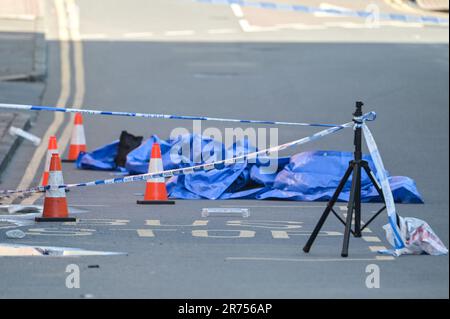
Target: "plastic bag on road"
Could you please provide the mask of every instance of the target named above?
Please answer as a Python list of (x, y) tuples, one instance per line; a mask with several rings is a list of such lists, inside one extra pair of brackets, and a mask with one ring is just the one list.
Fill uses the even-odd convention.
[[(384, 250), (379, 253), (390, 254), (397, 256), (404, 254), (412, 254), (417, 255), (425, 253), (431, 255), (444, 255), (448, 253), (448, 250), (439, 238), (425, 221), (415, 218), (410, 217), (400, 218), (400, 223), (401, 235), (404, 240), (406, 247), (401, 249), (393, 250)], [(386, 237), (390, 244), (394, 246), (394, 236), (390, 225), (387, 224), (383, 226), (386, 232)]]

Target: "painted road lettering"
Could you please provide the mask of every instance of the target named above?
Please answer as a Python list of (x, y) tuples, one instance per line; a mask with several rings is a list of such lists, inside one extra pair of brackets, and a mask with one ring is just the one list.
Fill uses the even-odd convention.
[(297, 229), (302, 227), (303, 222), (291, 221), (283, 221), (261, 220), (251, 221), (245, 220), (233, 220), (227, 222), (227, 226), (232, 226), (251, 227), (255, 228), (276, 229)]
[(192, 235), (193, 237), (214, 238), (253, 238), (255, 235), (255, 231), (245, 230), (229, 230), (218, 229), (214, 230), (192, 230)]
[[(307, 236), (311, 235), (311, 231), (292, 231), (276, 230), (272, 230), (271, 233), (273, 238), (276, 239), (288, 239), (292, 236)], [(318, 236), (339, 236), (344, 235), (340, 232), (332, 231), (322, 231), (320, 232), (319, 232)]]
[(96, 230), (92, 229), (87, 229), (75, 228), (71, 229), (67, 228), (32, 228), (27, 230), (26, 234), (29, 235), (50, 236), (88, 236), (93, 234)]

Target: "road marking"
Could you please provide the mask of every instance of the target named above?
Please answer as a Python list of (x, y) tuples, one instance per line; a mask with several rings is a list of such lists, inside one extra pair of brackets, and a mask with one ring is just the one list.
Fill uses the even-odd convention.
[[(66, 0), (67, 4), (67, 10), (69, 18), (69, 28), (74, 49), (74, 58), (75, 80), (75, 91), (73, 105), (74, 108), (82, 108), (85, 94), (85, 77), (84, 70), (83, 47), (79, 29), (80, 20), (79, 15), (79, 9), (74, 0)], [(75, 114), (73, 113), (60, 138), (59, 145), (59, 150), (62, 157), (69, 142), (74, 125), (73, 121)]]
[(376, 236), (362, 236), (363, 240), (365, 240), (367, 242), (381, 242), (381, 240)]
[[(243, 230), (226, 230), (219, 229), (215, 230), (192, 230), (192, 237), (213, 238), (253, 238), (255, 235), (255, 231)], [(210, 235), (210, 232), (217, 232), (228, 233), (232, 232), (235, 233), (237, 232), (239, 234), (230, 236), (226, 235)]]
[[(292, 262), (330, 262), (343, 261), (341, 262), (350, 261), (383, 261), (381, 260), (387, 261), (392, 259), (365, 258), (319, 258), (315, 259), (311, 258), (283, 258), (261, 257), (226, 257), (224, 261), (259, 261)], [(375, 257), (381, 257), (380, 255)]]
[(29, 235), (53, 236), (87, 236), (92, 235), (95, 230), (93, 229), (81, 229), (59, 228), (61, 229), (55, 228), (32, 228), (27, 230), (26, 234)]
[(196, 220), (191, 224), (181, 225), (177, 225), (167, 224), (161, 225), (161, 221), (159, 220), (146, 220), (145, 223), (145, 225), (150, 226), (158, 226), (177, 227), (196, 227), (207, 226), (209, 221), (207, 220)]
[(378, 260), (394, 260), (396, 259), (392, 256), (376, 256), (375, 258)]
[(375, 252), (382, 250), (386, 250), (387, 248), (384, 246), (369, 246), (370, 251)]
[(272, 235), (273, 238), (276, 239), (288, 239), (290, 238), (286, 231), (271, 231)]
[(227, 221), (226, 225), (229, 226), (254, 227), (253, 228), (277, 229), (295, 229), (302, 228), (303, 222), (291, 221), (284, 221), (262, 220), (256, 220), (252, 221), (242, 220), (230, 220), (232, 221)]
[(193, 30), (175, 30), (171, 31), (168, 31), (164, 32), (164, 35), (167, 36), (185, 36), (194, 35), (195, 33), (195, 31)]
[(244, 16), (244, 14), (240, 5), (236, 3), (232, 3), (230, 6), (232, 11), (233, 11), (234, 15), (238, 18), (243, 18)]
[(79, 224), (84, 225), (107, 226), (123, 226), (127, 225), (130, 221), (129, 220), (121, 219), (80, 219), (80, 220), (74, 223), (75, 222), (67, 222), (62, 224), (67, 225), (75, 225)]
[[(67, 47), (70, 40), (73, 44), (74, 52), (75, 85), (75, 90), (73, 107), (78, 108), (82, 108), (85, 91), (83, 52), (82, 44), (79, 29), (79, 9), (73, 0), (65, 0), (64, 3), (66, 7), (65, 13), (63, 12), (57, 15), (66, 17), (66, 12), (68, 18), (63, 25), (68, 29), (67, 38)], [(60, 157), (64, 154), (70, 139), (74, 124), (73, 121), (75, 114), (71, 114), (70, 118), (59, 139), (58, 144)], [(21, 201), (23, 205), (31, 205), (44, 194), (42, 193), (35, 193)], [(58, 106), (63, 106), (67, 104), (67, 102), (70, 90), (70, 64), (68, 72), (69, 80), (69, 88), (66, 88), (67, 94), (65, 100), (57, 103)], [(59, 5), (60, 10), (63, 10), (63, 3), (60, 1), (56, 1)], [(58, 128), (63, 124), (64, 115), (62, 116)], [(41, 143), (42, 146), (46, 147), (46, 143)], [(49, 139), (44, 137), (44, 141)], [(67, 60), (71, 59), (68, 55)], [(66, 61), (63, 63), (71, 63)]]
[[(239, 208), (320, 208), (324, 208), (327, 206), (323, 205), (240, 205)], [(220, 207), (229, 208), (238, 208), (236, 205), (220, 205)]]
[[(67, 18), (64, 11), (64, 2), (56, 0), (54, 2), (58, 23), (58, 34), (60, 46), (60, 61), (61, 65), (60, 94), (56, 104), (58, 106), (64, 107), (67, 103), (70, 93), (70, 85), (71, 81), (70, 70), (69, 41), (70, 36), (66, 26), (67, 26)], [(47, 142), (50, 136), (55, 135), (57, 131), (63, 123), (64, 119), (64, 113), (54, 113), (54, 117), (43, 137), (43, 142), (38, 146), (33, 154), (21, 180), (16, 189), (25, 189), (29, 188), (33, 182), (42, 160), (47, 152)], [(29, 201), (27, 198), (21, 202), (25, 205), (32, 204), (37, 198), (35, 194)], [(19, 196), (15, 195), (5, 201), (6, 204), (13, 202)]]
[[(290, 239), (290, 235), (293, 236), (310, 236), (312, 232), (308, 231), (271, 231), (273, 239)], [(319, 232), (318, 236), (340, 236), (344, 235), (340, 232), (332, 231), (322, 231), (320, 232)]]
[(139, 236), (142, 237), (155, 237), (153, 230), (147, 229), (138, 229), (136, 230)]

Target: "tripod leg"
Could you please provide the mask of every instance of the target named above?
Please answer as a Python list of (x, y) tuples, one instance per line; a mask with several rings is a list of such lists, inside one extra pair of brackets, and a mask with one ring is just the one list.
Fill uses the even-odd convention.
[(356, 178), (355, 198), (354, 202), (355, 214), (355, 227), (354, 236), (357, 237), (361, 237), (361, 184), (361, 167), (358, 163), (357, 168), (357, 174), (353, 176)]
[(332, 208), (337, 200), (339, 195), (344, 187), (353, 170), (353, 166), (349, 165), (335, 192), (332, 197), (328, 203), (326, 208), (324, 212), (315, 227), (312, 233), (303, 249), (304, 253), (308, 253), (318, 234), (329, 214)]
[(341, 255), (342, 257), (346, 257), (348, 256), (348, 252), (349, 242), (352, 224), (352, 220), (355, 203), (355, 197), (358, 174), (358, 169), (357, 165), (355, 165), (353, 171), (352, 184), (349, 201), (348, 204), (346, 224), (344, 235), (344, 239), (343, 244)]

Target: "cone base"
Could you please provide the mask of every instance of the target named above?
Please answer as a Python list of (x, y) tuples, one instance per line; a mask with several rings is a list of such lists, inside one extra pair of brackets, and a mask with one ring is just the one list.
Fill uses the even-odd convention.
[(63, 159), (60, 161), (65, 162), (72, 163), (76, 162), (76, 160), (68, 159)]
[(78, 220), (74, 217), (36, 217), (35, 220), (37, 222), (75, 222)]
[(137, 200), (137, 204), (152, 205), (171, 205), (175, 204), (175, 201), (171, 200)]

